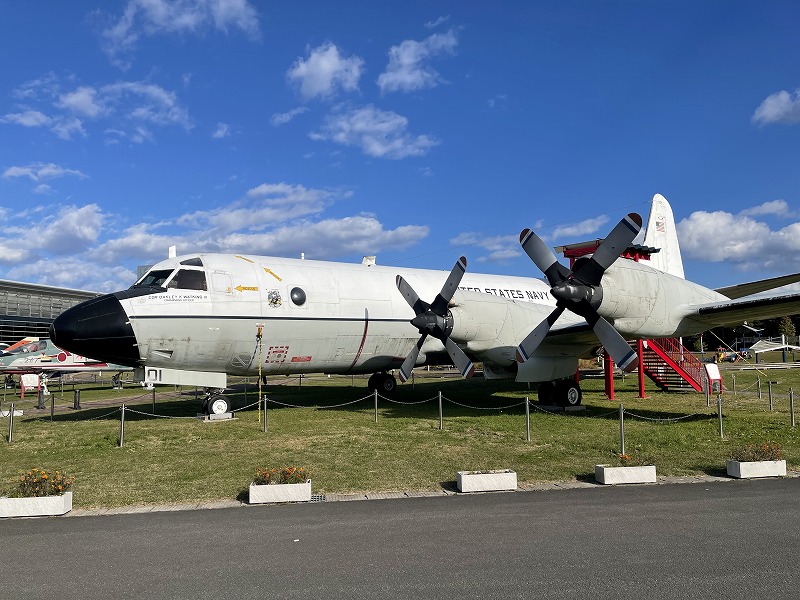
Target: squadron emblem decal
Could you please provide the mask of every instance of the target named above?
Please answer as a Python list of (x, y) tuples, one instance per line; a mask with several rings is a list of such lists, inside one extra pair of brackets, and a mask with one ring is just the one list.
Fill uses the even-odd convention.
[(269, 290), (268, 295), (268, 302), (270, 307), (277, 307), (281, 306), (282, 301), (280, 291), (276, 290)]

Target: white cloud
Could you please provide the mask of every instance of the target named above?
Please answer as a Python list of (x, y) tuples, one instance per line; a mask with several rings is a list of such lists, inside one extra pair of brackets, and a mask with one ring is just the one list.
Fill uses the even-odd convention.
[(96, 262), (70, 256), (55, 258), (47, 258), (9, 269), (7, 276), (13, 280), (24, 281), (35, 281), (40, 284), (94, 291), (114, 291), (127, 287), (135, 281), (135, 272), (120, 266), (99, 268)]
[(747, 216), (770, 215), (774, 215), (782, 217), (789, 217), (793, 214), (790, 210), (788, 204), (785, 200), (780, 199), (778, 200), (768, 201), (756, 207), (744, 210), (739, 214)]
[(40, 111), (32, 110), (26, 110), (20, 113), (9, 113), (3, 116), (0, 122), (13, 123), (27, 127), (37, 127), (46, 125), (51, 123), (52, 119)]
[(220, 122), (215, 130), (212, 134), (212, 139), (220, 139), (231, 136), (230, 127), (228, 124)]
[(800, 90), (796, 90), (793, 95), (783, 90), (766, 98), (756, 110), (752, 117), (752, 121), (763, 125), (773, 123), (792, 124), (800, 122)]
[(772, 272), (785, 272), (800, 269), (800, 221), (774, 231), (765, 223), (755, 219), (744, 211), (737, 215), (722, 211), (709, 212), (705, 211), (697, 211), (677, 224), (681, 249), (685, 256), (697, 260), (709, 262), (725, 262), (734, 265), (741, 270), (756, 270)]
[[(186, 107), (182, 106), (176, 93), (153, 83), (141, 81), (123, 81), (98, 87), (83, 85), (75, 86), (70, 81), (70, 89), (65, 92), (56, 77), (51, 74), (40, 79), (27, 82), (17, 89), (16, 94), (41, 104), (41, 108), (30, 106), (22, 107), (22, 112), (10, 113), (0, 118), (0, 122), (32, 127), (48, 126), (59, 138), (68, 140), (78, 136), (88, 137), (87, 123), (104, 120), (113, 122), (113, 126), (105, 129), (120, 131), (140, 127), (145, 123), (162, 126), (178, 126), (188, 131), (192, 129), (194, 125)], [(144, 135), (139, 130), (137, 142), (149, 139), (152, 134)]]
[(340, 90), (347, 92), (358, 90), (358, 83), (364, 62), (362, 58), (355, 56), (345, 58), (341, 55), (337, 46), (331, 43), (327, 43), (310, 51), (307, 60), (298, 58), (286, 74), (290, 83), (298, 86), (301, 96), (306, 100), (318, 97), (324, 99), (332, 97)]
[(234, 233), (219, 240), (219, 246), (227, 252), (244, 251), (286, 256), (298, 256), (303, 251), (308, 258), (318, 258), (322, 259), (349, 254), (375, 254), (386, 249), (404, 249), (416, 243), (427, 236), (429, 232), (428, 226), (406, 225), (387, 231), (373, 215), (359, 215), (337, 219), (328, 219), (315, 222), (307, 221), (294, 222), (262, 234), (250, 234)]
[(39, 247), (55, 254), (77, 254), (86, 249), (98, 239), (104, 220), (104, 216), (97, 204), (91, 204), (80, 207), (74, 206), (68, 206), (61, 208), (55, 216), (45, 219), (41, 226), (35, 232), (36, 243)]
[[(105, 217), (96, 204), (91, 204), (80, 207), (72, 205), (60, 207), (56, 210), (52, 207), (35, 207), (31, 213), (17, 213), (14, 220), (6, 225), (4, 233), (9, 237), (0, 239), (0, 263), (13, 265), (23, 262), (33, 262), (49, 257), (67, 255), (79, 255), (96, 242), (101, 232)], [(23, 281), (31, 281), (31, 277), (24, 277)]]
[[(598, 232), (602, 226), (608, 222), (608, 218), (605, 214), (600, 216), (588, 219), (577, 223), (557, 226), (549, 237), (552, 239), (573, 238), (577, 238)], [(580, 239), (571, 239), (570, 242), (575, 242), (586, 241)]]
[(76, 118), (63, 118), (57, 120), (51, 130), (60, 138), (66, 140), (72, 139), (76, 134), (86, 138), (86, 132), (83, 126), (83, 122)]
[(97, 90), (91, 87), (85, 86), (81, 86), (75, 90), (61, 95), (57, 104), (59, 106), (70, 110), (74, 113), (80, 114), (87, 117), (96, 117), (102, 112), (102, 108), (97, 102)]
[(276, 127), (288, 123), (296, 117), (308, 111), (308, 107), (298, 107), (284, 113), (274, 113), (271, 118), (271, 124)]
[(400, 45), (392, 46), (389, 51), (389, 62), (385, 71), (377, 78), (377, 84), (382, 93), (387, 92), (402, 91), (406, 92), (434, 87), (444, 82), (440, 74), (426, 63), (430, 59), (443, 54), (454, 54), (458, 42), (455, 34), (452, 30), (444, 34), (433, 34), (421, 42), (410, 40), (403, 41)]
[(344, 193), (318, 189), (308, 189), (301, 185), (279, 184), (268, 184), (264, 183), (246, 192), (246, 200), (241, 200), (217, 209), (206, 211), (199, 211), (181, 216), (177, 221), (180, 225), (205, 231), (209, 237), (216, 237), (240, 230), (263, 231), (277, 224), (308, 215), (321, 213), (334, 199), (348, 195)]
[(424, 26), (429, 29), (432, 29), (450, 20), (450, 16), (448, 15), (445, 16), (441, 16), (434, 20), (425, 23)]
[(482, 249), (489, 253), (479, 257), (475, 260), (480, 263), (490, 262), (499, 263), (503, 263), (518, 257), (522, 254), (519, 243), (519, 238), (515, 235), (486, 237), (479, 233), (473, 232), (466, 232), (460, 234), (450, 240), (450, 244), (457, 247), (464, 246), (471, 246)]
[(135, 50), (141, 38), (146, 36), (180, 34), (201, 34), (210, 29), (228, 33), (233, 29), (241, 31), (252, 39), (259, 39), (260, 33), (257, 10), (246, 0), (129, 0), (121, 16), (114, 18), (102, 32), (103, 47), (113, 64), (125, 69), (130, 66), (130, 56)]
[(78, 170), (68, 169), (52, 163), (42, 163), (36, 162), (24, 167), (16, 166), (10, 167), (5, 170), (2, 176), (8, 179), (18, 177), (27, 177), (36, 182), (63, 177), (69, 175), (81, 178), (88, 178), (85, 174)]
[(413, 136), (407, 132), (408, 119), (394, 112), (380, 110), (372, 105), (350, 110), (346, 112), (329, 115), (321, 131), (311, 133), (310, 137), (315, 140), (331, 141), (342, 145), (360, 147), (364, 154), (377, 158), (400, 159), (412, 156), (423, 156), (433, 147), (440, 143), (436, 138), (426, 135)]

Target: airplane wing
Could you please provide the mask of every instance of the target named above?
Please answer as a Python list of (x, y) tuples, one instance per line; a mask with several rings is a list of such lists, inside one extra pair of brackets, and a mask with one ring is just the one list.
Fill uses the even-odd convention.
[(736, 299), (766, 291), (794, 283), (800, 282), (800, 273), (788, 275), (741, 284), (716, 289), (715, 291), (731, 299)]
[(750, 297), (699, 305), (694, 307), (693, 312), (687, 315), (684, 319), (701, 324), (707, 328), (740, 324), (745, 321), (760, 320), (774, 318), (789, 314), (800, 313), (800, 293), (774, 296)]

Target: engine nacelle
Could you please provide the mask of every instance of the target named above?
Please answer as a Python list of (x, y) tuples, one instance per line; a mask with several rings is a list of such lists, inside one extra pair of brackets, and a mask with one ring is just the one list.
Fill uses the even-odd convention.
[(466, 344), (466, 351), (478, 356), (480, 360), (494, 363), (501, 366), (510, 366), (516, 362), (516, 348), (522, 338), (544, 319), (553, 310), (554, 306), (531, 302), (521, 302), (478, 292), (458, 290), (453, 299), (455, 305), (450, 310), (453, 317), (453, 328), (451, 338), (461, 344)]

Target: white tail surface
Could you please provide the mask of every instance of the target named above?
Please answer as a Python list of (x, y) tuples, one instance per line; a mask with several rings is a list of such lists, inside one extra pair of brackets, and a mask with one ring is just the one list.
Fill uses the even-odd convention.
[(642, 263), (664, 272), (681, 278), (685, 277), (672, 208), (666, 199), (661, 194), (654, 194), (643, 243), (644, 245), (661, 249), (652, 255), (650, 260)]

